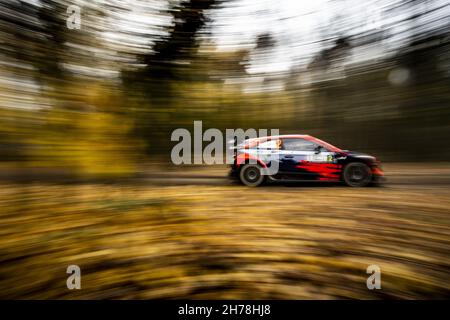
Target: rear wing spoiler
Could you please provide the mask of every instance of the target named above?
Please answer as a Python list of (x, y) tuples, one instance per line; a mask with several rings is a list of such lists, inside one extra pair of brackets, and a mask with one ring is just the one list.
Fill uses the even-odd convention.
[(237, 137), (236, 136), (231, 140), (230, 140), (227, 142), (229, 151), (230, 150), (233, 150), (234, 157), (235, 156), (237, 155), (237, 149), (243, 144), (240, 144), (238, 145)]

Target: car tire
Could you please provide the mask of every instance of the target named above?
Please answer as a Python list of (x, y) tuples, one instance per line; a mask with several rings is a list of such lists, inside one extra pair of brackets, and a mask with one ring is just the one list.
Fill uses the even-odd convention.
[(261, 167), (257, 165), (251, 164), (245, 164), (241, 169), (239, 173), (239, 177), (241, 182), (246, 186), (255, 187), (259, 186), (264, 183), (265, 179), (265, 175), (263, 175)]
[(343, 174), (343, 179), (345, 183), (349, 186), (354, 187), (364, 187), (370, 184), (372, 180), (372, 173), (370, 169), (366, 164), (359, 162), (352, 162), (347, 165), (344, 169)]

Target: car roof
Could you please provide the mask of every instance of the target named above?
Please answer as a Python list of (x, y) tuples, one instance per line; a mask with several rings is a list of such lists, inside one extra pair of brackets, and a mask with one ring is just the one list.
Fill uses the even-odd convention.
[(286, 135), (265, 136), (247, 139), (244, 141), (249, 142), (253, 142), (269, 140), (276, 139), (295, 138), (307, 138), (311, 137), (310, 135), (302, 134), (290, 134)]
[(278, 135), (274, 136), (260, 137), (261, 138), (269, 138), (273, 139), (273, 138), (277, 139), (282, 138), (300, 138), (311, 137), (310, 135), (304, 134), (289, 134), (285, 135)]
[(285, 135), (282, 135), (268, 136), (249, 139), (246, 140), (241, 144), (247, 147), (249, 147), (255, 144), (258, 144), (269, 140), (276, 139), (302, 138), (313, 141), (320, 144), (320, 145), (324, 146), (333, 151), (339, 152), (342, 151), (341, 149), (324, 141), (310, 135), (304, 134), (289, 134)]

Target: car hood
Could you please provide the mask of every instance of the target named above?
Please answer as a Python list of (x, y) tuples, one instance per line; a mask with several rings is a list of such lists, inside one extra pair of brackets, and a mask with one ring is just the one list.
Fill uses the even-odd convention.
[(375, 161), (376, 159), (374, 156), (367, 154), (355, 151), (345, 150), (343, 150), (343, 152), (346, 156), (356, 158), (365, 159), (369, 159)]

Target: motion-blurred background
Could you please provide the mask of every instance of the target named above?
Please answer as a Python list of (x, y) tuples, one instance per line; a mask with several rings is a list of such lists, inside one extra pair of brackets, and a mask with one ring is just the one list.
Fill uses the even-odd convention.
[[(448, 294), (449, 259), (448, 178), (442, 187), (396, 190), (359, 191), (322, 189), (302, 190), (283, 190), (249, 191), (238, 208), (234, 199), (242, 196), (240, 187), (206, 186), (186, 179), (187, 186), (170, 186), (159, 175), (170, 169), (171, 132), (177, 128), (193, 129), (193, 120), (203, 120), (203, 128), (273, 128), (285, 133), (308, 133), (343, 148), (372, 153), (385, 162), (414, 162), (392, 167), (399, 178), (405, 170), (413, 175), (433, 173), (431, 180), (448, 177), (450, 100), (450, 3), (445, 0), (321, 0), (311, 1), (289, 0), (114, 0), (108, 1), (0, 0), (0, 156), (2, 241), (0, 245), (1, 297), (168, 298), (178, 297), (235, 298), (373, 298), (365, 286), (364, 269), (372, 261), (358, 260), (358, 255), (391, 263), (391, 289), (375, 297), (440, 297)], [(72, 293), (65, 289), (65, 264), (84, 264), (92, 288)], [(338, 270), (362, 280), (323, 277)], [(150, 171), (158, 185), (144, 187), (147, 180), (137, 179)], [(80, 28), (73, 26), (73, 4), (80, 8)], [(105, 181), (72, 184), (74, 178), (113, 179)], [(371, 255), (364, 237), (377, 245)], [(279, 222), (267, 222), (274, 212), (280, 213)], [(254, 203), (255, 196), (269, 201), (262, 204)], [(215, 175), (202, 173), (195, 182)], [(179, 182), (180, 175), (174, 175), (169, 182)], [(252, 278), (262, 271), (264, 280)], [(289, 212), (295, 216), (285, 217), (281, 212)], [(320, 216), (320, 211), (337, 216)], [(347, 240), (342, 234), (353, 231)], [(273, 238), (263, 239), (273, 231)]]
[[(133, 171), (137, 159), (145, 155), (166, 156), (171, 147), (170, 132), (181, 127), (191, 129), (194, 120), (202, 120), (205, 128), (278, 128), (283, 133), (311, 133), (342, 147), (371, 152), (386, 160), (446, 161), (449, 157), (450, 49), (450, 4), (446, 0), (418, 1), (362, 1), (350, 0), (293, 1), (211, 0), (175, 1), (92, 1), (12, 0), (1, 2), (1, 61), (0, 98), (1, 162), (36, 166), (72, 168), (79, 171), (116, 173)], [(81, 29), (67, 28), (68, 7), (74, 4), (80, 7)]]

